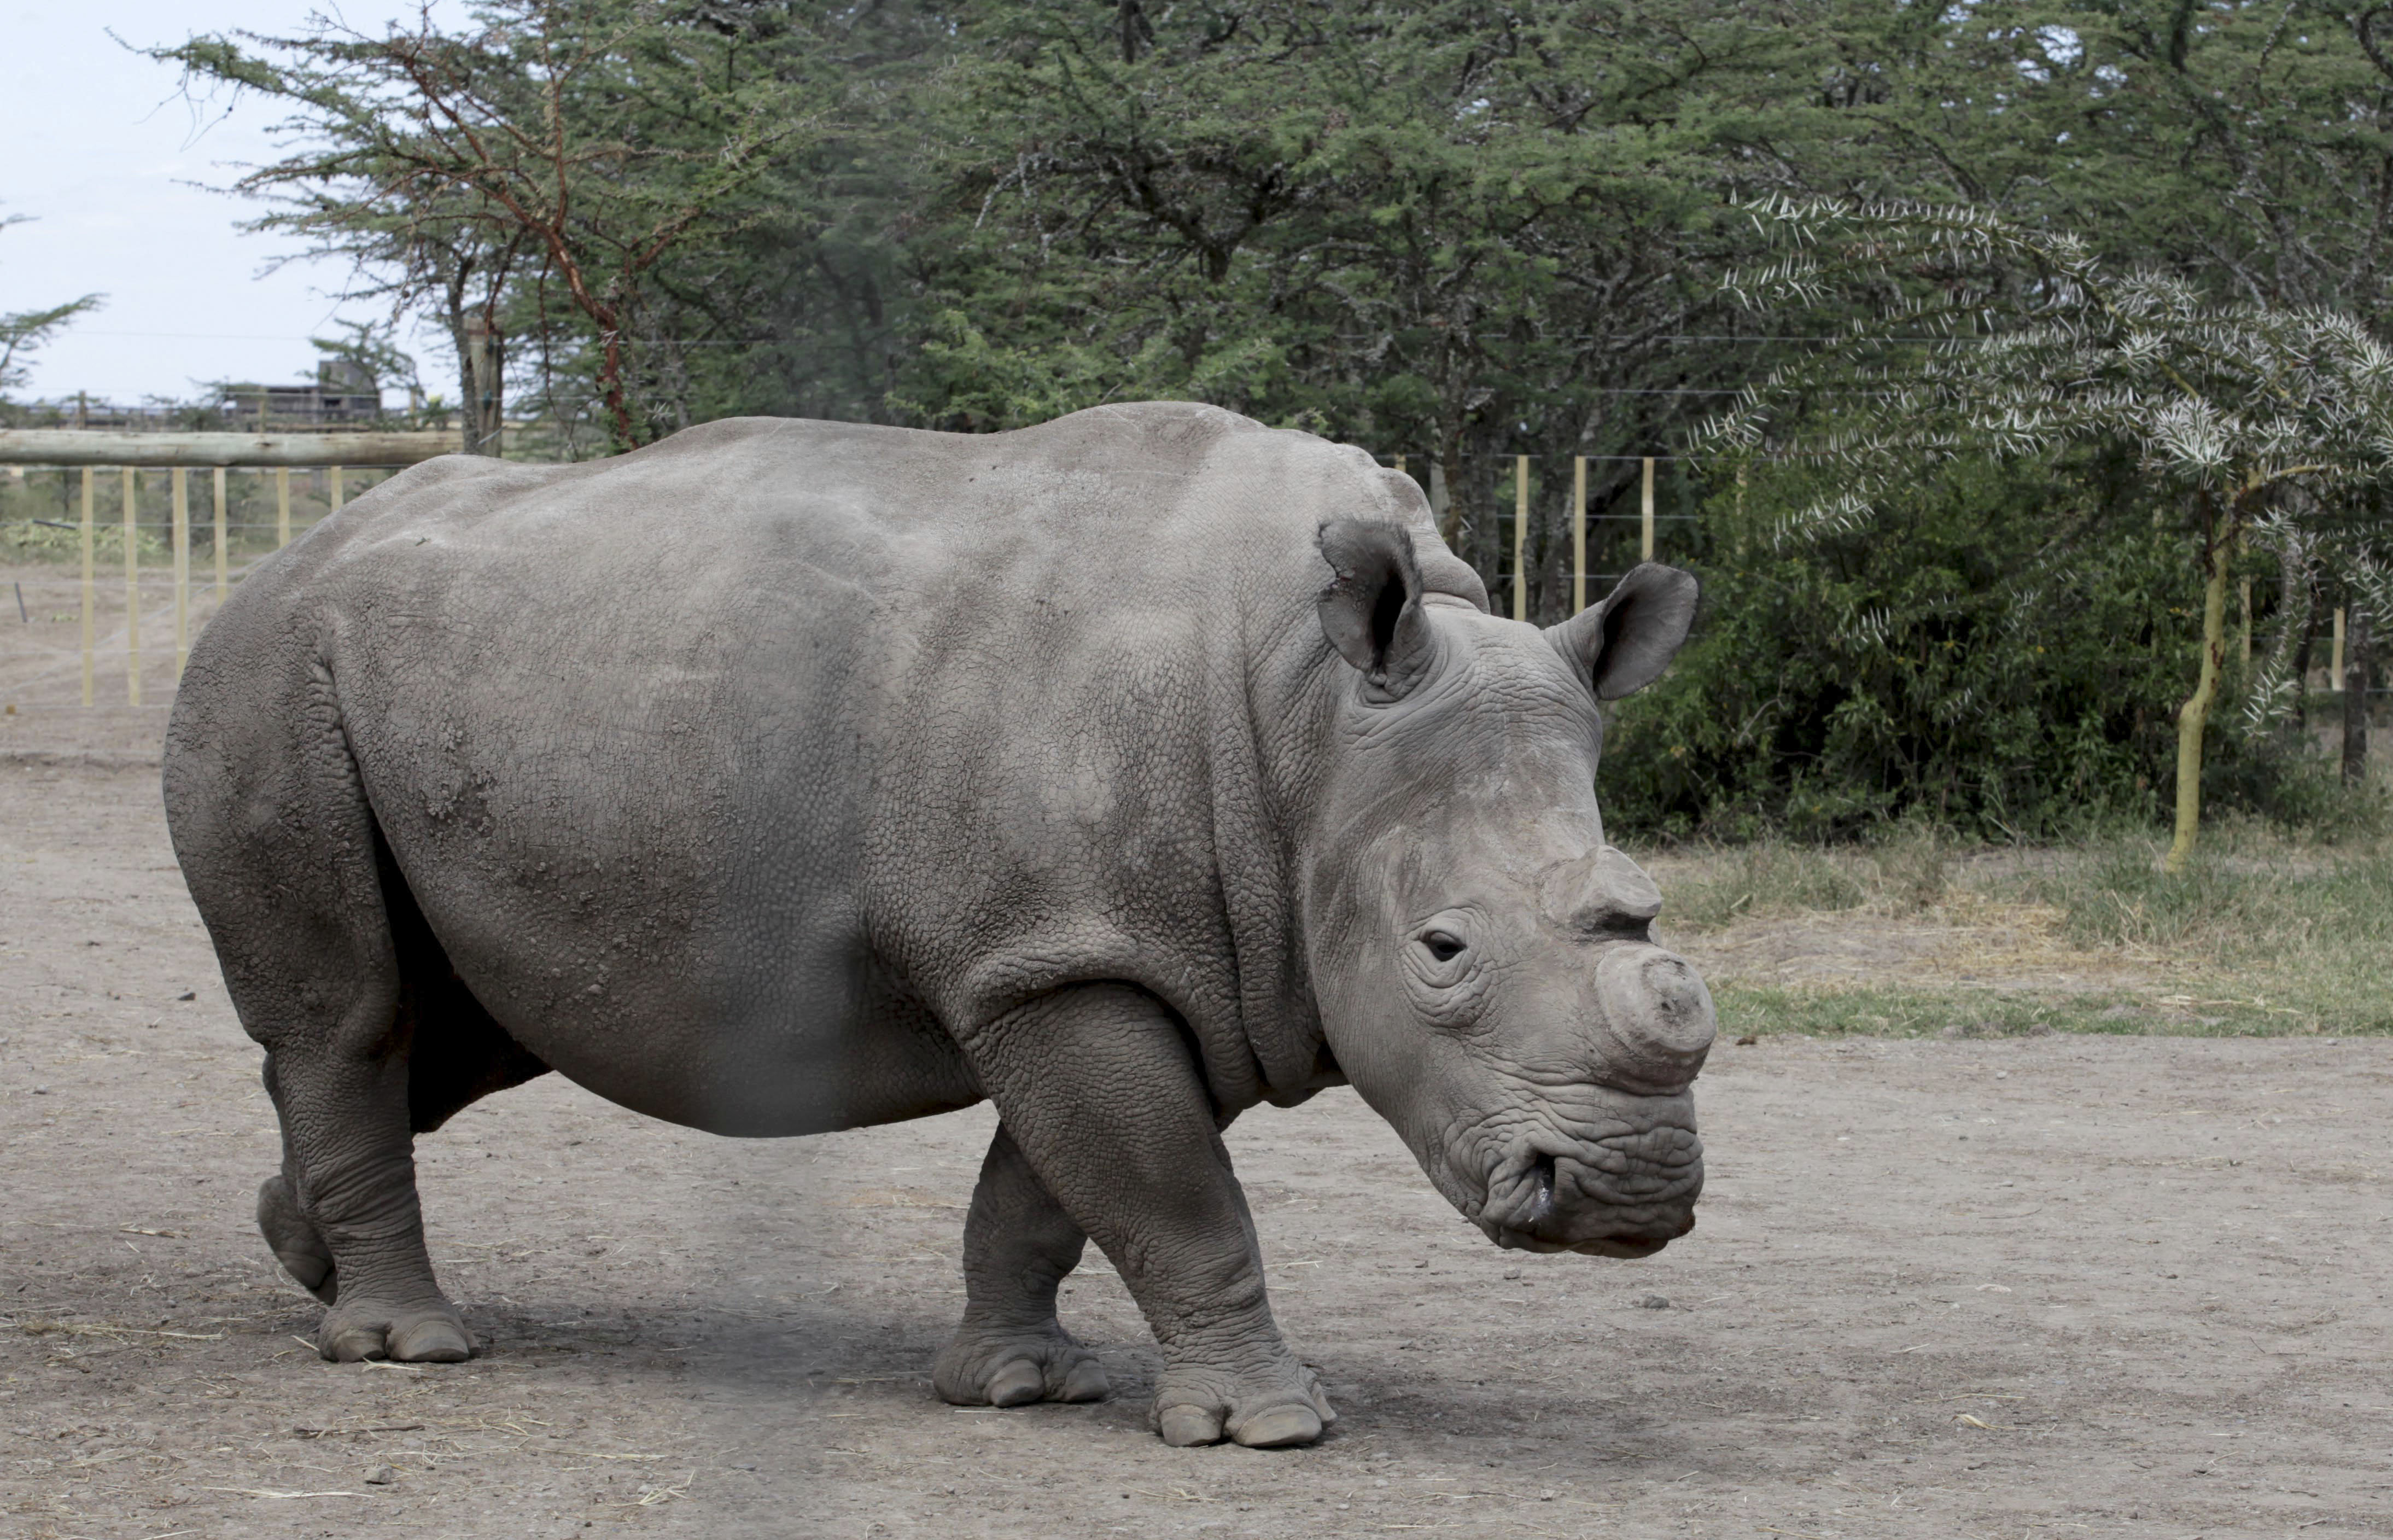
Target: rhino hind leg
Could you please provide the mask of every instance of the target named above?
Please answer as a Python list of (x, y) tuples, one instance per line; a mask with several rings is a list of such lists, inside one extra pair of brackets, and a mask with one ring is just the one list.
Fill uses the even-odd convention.
[(282, 682), (287, 698), (212, 698), (260, 681), (203, 678), (179, 711), (209, 726), (222, 706), (240, 706), (241, 729), (170, 744), (166, 786), (170, 824), (190, 891), (216, 941), (233, 1003), (245, 1030), (267, 1050), (266, 1086), (281, 1121), (283, 1167), (259, 1192), (259, 1225), (282, 1267), (329, 1305), (316, 1338), (323, 1358), (458, 1362), (474, 1349), (458, 1311), (440, 1293), (425, 1249), (412, 1155), (411, 1003), (392, 910), (411, 911), (349, 754), (326, 670)]
[(382, 885), (399, 978), (396, 1037), (404, 1043), (408, 1064), (407, 1098), (411, 1131), (418, 1134), (434, 1131), (472, 1103), (549, 1072), (550, 1066), (514, 1039), (490, 1015), (462, 981), (386, 850), (381, 853)]
[(1086, 1403), (1105, 1398), (1110, 1385), (1095, 1355), (1064, 1330), (1055, 1314), (1058, 1286), (1080, 1259), (1086, 1237), (1030, 1169), (1009, 1134), (1000, 1126), (985, 1160), (966, 1224), (964, 1257), (967, 1301), (963, 1321), (935, 1363), (934, 1380), (940, 1396), (953, 1404), (1009, 1407), (1048, 1400)]
[[(412, 1019), (403, 1005), (410, 992), (395, 985), (349, 998), (329, 1027), (281, 1034), (268, 1049), (266, 1083), (283, 1123), (284, 1168), (260, 1187), (259, 1228), (285, 1272), (329, 1307), (316, 1334), (320, 1354), (331, 1361), (459, 1362), (475, 1349), (459, 1312), (439, 1291), (425, 1245), (412, 1149), (421, 1094)], [(341, 995), (320, 979), (298, 983), (286, 998), (339, 999)]]
[(278, 1173), (260, 1185), (255, 1217), (262, 1235), (285, 1272), (323, 1304), (333, 1304), (338, 1295), (337, 1271), (333, 1256), (322, 1234), (302, 1208), (294, 1185), (286, 1174)]
[[(547, 1072), (548, 1066), (510, 1038), (466, 990), (386, 855), (382, 886), (401, 979), (396, 1038), (405, 1043), (410, 1127), (413, 1133), (431, 1131), (470, 1103)], [(301, 1203), (298, 1154), (286, 1137), (284, 1168), (260, 1185), (255, 1214), (260, 1233), (287, 1274), (328, 1307), (339, 1299), (339, 1272), (332, 1248)], [(281, 1105), (270, 1053), (265, 1077), (270, 1098)]]

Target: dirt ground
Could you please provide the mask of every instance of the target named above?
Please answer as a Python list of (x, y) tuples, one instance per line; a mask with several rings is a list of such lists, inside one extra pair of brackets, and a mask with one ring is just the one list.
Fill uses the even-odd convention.
[(1095, 1259), (1070, 1285), (1066, 1323), (1101, 1345), (1118, 1396), (1096, 1406), (959, 1412), (935, 1400), (928, 1366), (960, 1308), (959, 1233), (989, 1114), (793, 1142), (727, 1142), (646, 1121), (550, 1077), (471, 1109), (419, 1150), (435, 1256), (486, 1352), (459, 1366), (325, 1365), (307, 1344), (317, 1309), (271, 1265), (249, 1212), (277, 1150), (269, 1110), (167, 847), (150, 766), (0, 760), (0, 1534), (67, 1537), (1057, 1534), (1933, 1535), (2393, 1535), (2393, 1040), (2040, 1037), (2002, 1041), (1724, 1041), (1698, 1088), (1711, 1174), (1695, 1234), (1641, 1264), (1498, 1253), (1432, 1194), (1391, 1132), (1347, 1092), (1245, 1118), (1229, 1136), (1262, 1227), (1280, 1322), (1328, 1384), (1344, 1419), (1308, 1451), (1167, 1450), (1144, 1428), (1154, 1351), (1118, 1282)]

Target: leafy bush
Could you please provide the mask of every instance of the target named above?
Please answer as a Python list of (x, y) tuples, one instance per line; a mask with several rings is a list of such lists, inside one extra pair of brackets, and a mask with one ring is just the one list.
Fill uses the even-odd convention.
[[(1766, 469), (1708, 499), (1691, 565), (1705, 581), (1705, 605), (1694, 637), (1665, 680), (1618, 708), (1607, 740), (1602, 785), (1608, 819), (1646, 837), (1745, 839), (1775, 830), (1801, 839), (1849, 838), (1908, 816), (1975, 838), (2037, 839), (2125, 821), (2142, 827), (2165, 815), (2173, 781), (2175, 713), (2194, 672), (2200, 594), (2179, 532), (2156, 527), (2130, 468), (2091, 461), (2065, 470), (1964, 462), (1879, 504), (1869, 529), (1781, 540), (1786, 513), (1813, 502), (1818, 480), (1801, 470)], [(2317, 749), (2295, 732), (2217, 711), (2204, 793), (2211, 805), (2291, 824), (2367, 826), (2368, 809), (2340, 789)], [(2264, 578), (2253, 587), (2263, 645), (2276, 586)]]

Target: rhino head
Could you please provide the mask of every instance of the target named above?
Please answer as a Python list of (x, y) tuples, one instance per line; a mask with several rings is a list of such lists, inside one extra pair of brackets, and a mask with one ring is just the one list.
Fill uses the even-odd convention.
[(1690, 574), (1648, 563), (1628, 573), (1602, 603), (1549, 630), (1494, 617), (1466, 598), (1425, 592), (1409, 535), (1395, 524), (1349, 519), (1323, 526), (1319, 547), (1336, 576), (1318, 600), (1319, 621), (1339, 656), (1334, 737), (1302, 880), (1308, 959), (1328, 1045), (1347, 1080), (1399, 1131), (1438, 1189), (1500, 1246), (1621, 1257), (1647, 1256), (1691, 1230), (1703, 1171), (1690, 1090), (1715, 1036), (1714, 1006), (1695, 972), (1651, 939), (1660, 894), (1645, 873), (1606, 842), (1593, 786), (1602, 727), (1598, 702), (1629, 694), (1656, 677), (1686, 637), (1697, 590)]

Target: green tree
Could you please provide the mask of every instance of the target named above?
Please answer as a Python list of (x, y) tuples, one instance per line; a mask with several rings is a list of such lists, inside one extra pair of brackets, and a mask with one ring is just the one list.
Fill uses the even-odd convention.
[[(2152, 527), (2132, 459), (2080, 452), (2055, 463), (1964, 456), (1888, 485), (1865, 525), (1783, 542), (1785, 516), (1844, 479), (1832, 464), (1762, 461), (1706, 499), (1702, 519), (1673, 556), (1702, 572), (1706, 619), (1665, 680), (1619, 707), (1606, 727), (1606, 820), (1646, 836), (1746, 837), (1773, 829), (1810, 839), (1846, 837), (1910, 816), (1994, 840), (2054, 838), (2095, 814), (2149, 817), (2169, 767), (2170, 723), (2195, 653), (2179, 532)], [(2281, 815), (2295, 783), (2271, 724), (2226, 735), (2213, 797)]]
[(1847, 472), (1850, 484), (1789, 513), (1778, 538), (1862, 528), (1880, 492), (1932, 464), (1976, 453), (2028, 459), (2091, 446), (2132, 456), (2185, 519), (2201, 589), (2201, 650), (2195, 683), (2177, 712), (2175, 834), (2165, 866), (2182, 871), (2199, 836), (2204, 739), (2227, 665), (2226, 602), (2231, 566), (2253, 534), (2322, 542), (2350, 568), (2365, 555), (2365, 535), (2331, 516), (2346, 492), (2378, 487), (2393, 475), (2393, 354), (2353, 318), (2333, 310), (2206, 301), (2190, 283), (2162, 273), (2110, 273), (2076, 237), (2027, 228), (1976, 209), (1906, 205), (1870, 207), (1780, 199), (1753, 205), (1756, 221), (1791, 250), (1781, 259), (1731, 278), (1730, 290), (1757, 306), (1812, 305), (1834, 292), (1883, 295), (1876, 311), (1847, 324), (1845, 346), (1774, 372), (1709, 425), (1703, 440), (1730, 452), (1806, 457)]
[[(1450, 536), (1486, 570), (1496, 570), (1502, 510), (1493, 496), (1513, 452), (1656, 453), (1756, 352), (1749, 339), (1721, 341), (1714, 277), (1752, 238), (1727, 212), (1730, 193), (1779, 185), (1794, 172), (1765, 146), (1842, 133), (1841, 110), (1796, 80), (1829, 65), (1796, 7), (1711, 0), (1541, 0), (1511, 5), (1447, 0), (1330, 7), (1269, 0), (1258, 5), (994, 5), (975, 9), (940, 100), (950, 197), (940, 251), (922, 257), (934, 314), (900, 398), (919, 419), (968, 429), (1007, 426), (1119, 397), (1192, 397), (1445, 464), (1457, 494)], [(1536, 611), (1552, 612), (1568, 594), (1561, 542), (1542, 520)], [(1630, 487), (1634, 465), (1600, 463), (1592, 501), (1603, 504)]]
[(258, 228), (300, 233), (371, 270), (373, 285), (405, 303), (436, 290), (445, 300), (471, 403), (488, 388), (474, 377), (465, 294), (475, 293), (486, 326), (513, 285), (556, 291), (588, 330), (608, 429), (619, 447), (632, 447), (677, 424), (635, 410), (630, 352), (642, 343), (668, 356), (675, 341), (653, 326), (659, 269), (670, 256), (723, 238), (753, 215), (749, 200), (776, 153), (811, 129), (817, 111), (770, 69), (748, 67), (752, 27), (712, 6), (621, 0), (494, 0), (473, 7), (468, 29), (444, 32), (425, 9), (412, 23), (369, 35), (325, 18), (297, 35), (201, 35), (153, 55), (181, 64), (194, 91), (227, 85), (288, 102), (294, 154), (248, 172), (235, 187), (285, 200)]

